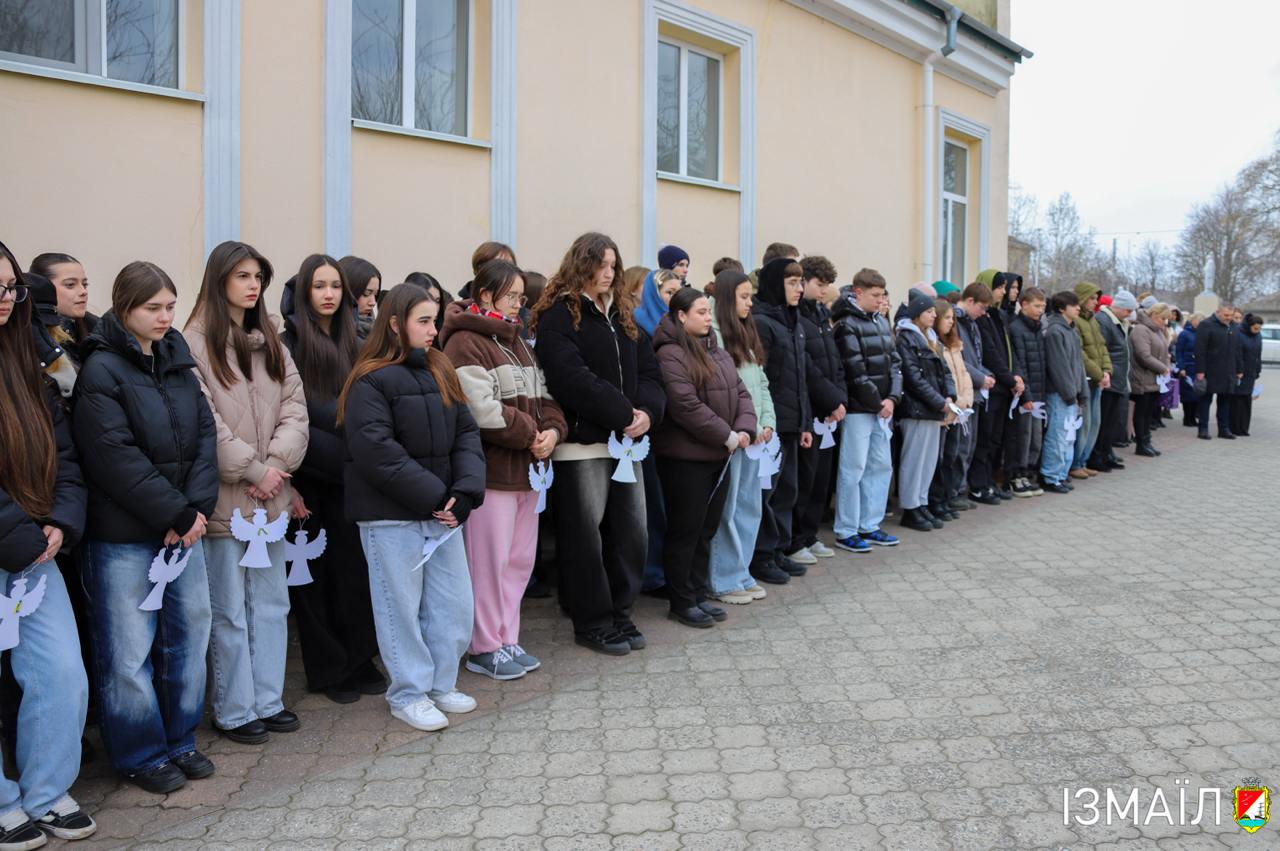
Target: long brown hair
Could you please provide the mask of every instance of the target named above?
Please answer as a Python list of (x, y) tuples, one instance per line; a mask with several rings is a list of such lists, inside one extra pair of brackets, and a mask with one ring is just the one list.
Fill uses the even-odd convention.
[[(45, 395), (44, 378), (38, 363), (31, 333), (32, 299), (15, 304), (7, 322), (0, 327), (0, 476), (0, 485), (25, 514), (34, 519), (47, 518), (52, 511), (57, 467), (57, 451), (53, 432), (52, 417)], [(25, 279), (16, 258), (4, 243), (0, 241), (0, 255), (11, 264), (18, 286), (25, 286)]]
[[(296, 337), (294, 359), (308, 396), (326, 402), (335, 399), (340, 392), (358, 354), (354, 301), (350, 297), (350, 287), (339, 262), (324, 254), (312, 254), (303, 260), (294, 283), (294, 315), (292, 320)], [(343, 289), (337, 310), (330, 319), (329, 331), (325, 333), (311, 300), (311, 291), (315, 273), (327, 265), (337, 271)]]
[[(376, 319), (338, 398), (337, 407), (337, 422), (340, 426), (344, 420), (345, 406), (351, 390), (357, 381), (381, 368), (404, 363), (412, 350), (408, 338), (408, 322), (410, 313), (421, 303), (430, 300), (425, 288), (405, 283), (394, 287), (387, 293)], [(465, 397), (453, 365), (442, 352), (429, 347), (425, 352), (428, 368), (439, 390), (443, 403), (448, 407), (457, 402), (465, 402)], [(399, 330), (390, 327), (394, 318)]]
[(504, 254), (511, 258), (508, 262), (513, 265), (517, 265), (515, 252), (511, 247), (503, 243), (494, 241), (487, 241), (480, 244), (473, 253), (471, 259), (471, 265), (474, 279), (483, 266), (492, 261), (500, 258)]
[(727, 269), (716, 275), (713, 287), (716, 323), (720, 331), (722, 347), (732, 356), (736, 367), (740, 368), (750, 362), (763, 366), (766, 359), (765, 350), (752, 316), (749, 312), (745, 319), (739, 318), (736, 311), (736, 292), (741, 283), (750, 283), (750, 278), (740, 270)]
[[(264, 297), (273, 275), (273, 267), (261, 253), (245, 242), (227, 241), (215, 247), (209, 256), (197, 300), (185, 328), (198, 321), (202, 326), (208, 342), (208, 355), (214, 376), (225, 389), (239, 381), (227, 360), (226, 348), (229, 341), (234, 349), (237, 365), (247, 381), (253, 380), (252, 353), (249, 343), (249, 331), (260, 330), (265, 340), (265, 358), (268, 375), (274, 381), (283, 383), (285, 375), (285, 357), (279, 336), (264, 307)], [(260, 295), (253, 308), (244, 311), (243, 328), (231, 319), (226, 293), (227, 281), (237, 265), (247, 259), (255, 259), (260, 266), (262, 282)]]
[(683, 324), (678, 316), (678, 312), (689, 313), (697, 300), (706, 298), (705, 294), (693, 287), (683, 287), (672, 296), (667, 312), (673, 324), (673, 337), (684, 353), (684, 360), (696, 388), (703, 390), (717, 372), (715, 366), (708, 354), (706, 342), (692, 337), (685, 330)]
[(638, 330), (632, 315), (634, 307), (625, 296), (624, 267), (617, 244), (609, 236), (596, 232), (589, 232), (577, 237), (565, 254), (558, 270), (549, 280), (532, 312), (529, 328), (534, 333), (540, 315), (561, 299), (565, 300), (573, 321), (574, 329), (579, 328), (581, 323), (581, 304), (579, 298), (594, 278), (597, 271), (604, 262), (606, 250), (612, 249), (615, 256), (612, 288), (613, 304), (617, 310), (625, 334), (633, 341), (638, 339)]
[(117, 319), (124, 325), (129, 312), (146, 303), (161, 290), (166, 290), (177, 297), (176, 287), (167, 273), (156, 264), (146, 261), (132, 261), (121, 269), (113, 284), (112, 291), (112, 310)]
[[(963, 341), (958, 332), (958, 325), (952, 304), (945, 299), (937, 298), (935, 302), (936, 317), (934, 326), (935, 332), (945, 348), (949, 350), (956, 351), (963, 348)], [(951, 328), (946, 335), (937, 332), (939, 320), (949, 315), (953, 318)]]

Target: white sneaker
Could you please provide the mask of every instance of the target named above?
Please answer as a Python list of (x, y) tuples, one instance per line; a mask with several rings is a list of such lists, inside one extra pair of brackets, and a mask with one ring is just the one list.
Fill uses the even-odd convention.
[(471, 697), (455, 690), (448, 693), (432, 697), (433, 702), (441, 711), (452, 714), (462, 714), (471, 712), (477, 708), (477, 702)]
[(755, 598), (750, 594), (745, 591), (735, 591), (722, 594), (715, 594), (709, 595), (711, 599), (728, 604), (739, 605), (750, 604)]
[(812, 565), (817, 563), (817, 559), (809, 548), (802, 548), (785, 556), (797, 564), (806, 565)]
[(449, 722), (446, 716), (438, 709), (430, 698), (425, 697), (404, 707), (391, 709), (391, 714), (396, 718), (417, 729), (425, 731), (436, 731), (446, 728)]
[(809, 552), (817, 558), (832, 558), (835, 554), (833, 550), (820, 541), (809, 546)]
[(754, 584), (744, 589), (744, 593), (750, 594), (754, 600), (759, 600), (767, 597), (767, 590), (758, 584)]

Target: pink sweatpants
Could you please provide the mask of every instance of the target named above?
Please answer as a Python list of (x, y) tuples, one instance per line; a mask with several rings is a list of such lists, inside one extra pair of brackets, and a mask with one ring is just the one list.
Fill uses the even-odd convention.
[(471, 512), (463, 530), (465, 547), (472, 580), (474, 603), (474, 626), (470, 649), (473, 654), (488, 653), (519, 642), (520, 612), (521, 602), (535, 563), (538, 536), (537, 493), (532, 491), (515, 492), (487, 489), (483, 504)]

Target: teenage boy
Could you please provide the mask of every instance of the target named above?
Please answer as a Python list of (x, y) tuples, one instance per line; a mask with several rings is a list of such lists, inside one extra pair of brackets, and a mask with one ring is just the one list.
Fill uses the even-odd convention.
[(1068, 479), (1076, 433), (1067, 423), (1075, 423), (1088, 399), (1088, 384), (1079, 336), (1073, 328), (1080, 312), (1079, 300), (1073, 291), (1055, 293), (1051, 302), (1051, 311), (1044, 323), (1044, 336), (1046, 363), (1046, 408), (1048, 419), (1043, 444), (1040, 470), (1045, 492), (1064, 494), (1074, 490)]
[(1129, 319), (1137, 309), (1138, 303), (1133, 294), (1121, 289), (1115, 294), (1110, 305), (1104, 306), (1095, 314), (1113, 368), (1110, 385), (1101, 392), (1101, 423), (1088, 468), (1105, 472), (1124, 469), (1124, 465), (1114, 452), (1115, 445), (1126, 438), (1128, 414), (1130, 356), (1129, 336), (1130, 326)]
[(1012, 452), (1012, 465), (1008, 469), (1014, 469), (1013, 496), (1021, 498), (1043, 495), (1043, 490), (1037, 486), (1035, 479), (1043, 440), (1043, 422), (1032, 415), (1036, 402), (1046, 403), (1046, 359), (1042, 320), (1046, 307), (1045, 293), (1038, 288), (1030, 287), (1021, 292), (1019, 298), (1020, 312), (1011, 318), (1008, 329), (1015, 357), (1021, 368), (1025, 386), (1018, 409), (1011, 414), (1016, 426), (1014, 445), (1007, 451)]
[(1077, 437), (1070, 476), (1076, 479), (1086, 479), (1098, 474), (1097, 468), (1089, 469), (1086, 465), (1098, 436), (1101, 419), (1101, 393), (1111, 385), (1113, 366), (1095, 314), (1101, 293), (1101, 289), (1092, 283), (1082, 282), (1075, 286), (1074, 291), (1080, 301), (1080, 314), (1074, 325), (1081, 342), (1084, 364), (1089, 384), (1089, 398), (1083, 415), (1084, 424)]
[[(986, 398), (996, 383), (994, 375), (982, 365), (983, 353), (980, 330), (977, 324), (991, 306), (993, 298), (990, 288), (983, 283), (971, 283), (963, 290), (956, 312), (958, 329), (963, 345), (963, 358), (974, 388), (974, 424), (966, 434), (962, 432), (961, 452), (964, 480), (968, 481), (978, 441), (983, 412), (987, 405)], [(975, 507), (975, 503), (963, 496), (949, 504), (952, 509), (961, 510)], [(1000, 500), (993, 495), (989, 499), (983, 493), (978, 501), (988, 504), (999, 504)]]
[[(846, 417), (846, 385), (843, 368), (835, 343), (828, 304), (837, 273), (832, 263), (823, 256), (811, 255), (801, 261), (805, 289), (799, 305), (799, 322), (804, 332), (808, 367), (807, 383), (813, 417), (825, 423), (837, 425)], [(834, 552), (818, 540), (817, 533), (829, 501), (832, 470), (835, 456), (835, 447), (821, 448), (817, 433), (810, 447), (800, 450), (797, 498), (791, 527), (792, 535), (787, 557), (800, 564), (815, 564), (818, 558), (834, 557)]]
[(893, 334), (883, 313), (889, 304), (885, 279), (877, 270), (865, 268), (854, 276), (852, 290), (836, 301), (832, 313), (835, 341), (845, 374), (848, 413), (841, 425), (838, 449), (835, 532), (837, 548), (857, 553), (869, 552), (873, 546), (895, 546), (899, 540), (880, 528), (885, 514), (892, 472), (890, 437), (895, 407), (902, 395), (901, 365)]

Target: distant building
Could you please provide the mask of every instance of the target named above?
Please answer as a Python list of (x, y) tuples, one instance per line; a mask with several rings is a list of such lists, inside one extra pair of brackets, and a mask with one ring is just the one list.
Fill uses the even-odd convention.
[(1274, 293), (1254, 300), (1242, 306), (1241, 309), (1246, 313), (1252, 313), (1261, 317), (1266, 324), (1280, 323), (1280, 293)]

